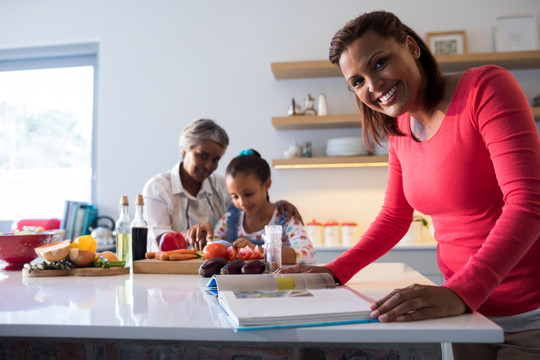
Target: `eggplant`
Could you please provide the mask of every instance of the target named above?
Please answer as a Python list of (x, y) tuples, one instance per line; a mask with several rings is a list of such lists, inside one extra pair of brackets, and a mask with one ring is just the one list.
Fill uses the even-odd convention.
[(245, 261), (240, 259), (235, 259), (227, 264), (221, 268), (220, 272), (222, 275), (233, 274), (241, 274), (241, 270), (244, 265), (245, 265)]
[(224, 258), (218, 257), (217, 257), (205, 261), (199, 268), (198, 271), (199, 275), (203, 277), (210, 277), (213, 275), (220, 274), (220, 269), (228, 263), (228, 260)]
[(241, 269), (242, 274), (261, 274), (265, 272), (266, 268), (266, 264), (264, 261), (258, 260), (252, 260), (244, 264)]

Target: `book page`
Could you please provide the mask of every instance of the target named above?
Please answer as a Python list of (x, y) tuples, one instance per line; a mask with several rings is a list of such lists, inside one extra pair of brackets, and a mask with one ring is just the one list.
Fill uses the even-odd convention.
[(296, 273), (294, 274), (270, 274), (230, 275), (214, 275), (206, 286), (206, 290), (216, 295), (221, 291), (234, 290), (283, 290), (306, 289), (336, 288), (335, 282), (331, 275), (326, 273)]

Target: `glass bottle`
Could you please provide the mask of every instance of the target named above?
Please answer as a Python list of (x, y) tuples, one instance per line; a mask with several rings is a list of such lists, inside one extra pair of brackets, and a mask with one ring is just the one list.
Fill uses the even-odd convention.
[(281, 225), (265, 225), (265, 234), (262, 236), (264, 240), (264, 253), (266, 265), (266, 272), (272, 273), (276, 270), (282, 267), (282, 229)]
[(144, 259), (146, 254), (147, 246), (147, 239), (148, 227), (147, 222), (144, 217), (144, 201), (142, 195), (138, 193), (136, 200), (136, 207), (134, 219), (131, 223), (132, 247), (132, 257), (133, 261), (138, 260)]
[(117, 256), (120, 261), (126, 261), (126, 267), (130, 267), (132, 262), (131, 225), (131, 221), (129, 213), (129, 205), (127, 196), (122, 196), (120, 203), (120, 213), (119, 218), (116, 223), (116, 240)]

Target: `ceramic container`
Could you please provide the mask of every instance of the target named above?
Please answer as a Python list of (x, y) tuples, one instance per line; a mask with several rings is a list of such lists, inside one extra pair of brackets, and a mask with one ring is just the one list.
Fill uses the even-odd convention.
[(343, 222), (341, 225), (341, 241), (343, 246), (351, 247), (352, 246), (356, 243), (358, 239), (357, 236), (358, 236), (357, 231), (357, 224), (354, 222)]
[(334, 220), (330, 220), (324, 224), (324, 242), (325, 246), (327, 246), (332, 247), (341, 246), (340, 231), (340, 224)]
[(306, 224), (306, 232), (308, 237), (311, 241), (314, 247), (315, 246), (324, 246), (324, 239), (323, 224), (314, 219), (310, 222)]

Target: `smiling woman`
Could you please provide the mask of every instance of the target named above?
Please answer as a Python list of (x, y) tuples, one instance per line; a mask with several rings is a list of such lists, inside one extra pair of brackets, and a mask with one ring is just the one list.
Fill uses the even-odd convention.
[(0, 51), (0, 148), (0, 196), (2, 203), (0, 210), (0, 220), (12, 220), (25, 217), (37, 218), (62, 217), (65, 201), (70, 199), (90, 202), (92, 198), (92, 157), (94, 98), (94, 82), (97, 48), (93, 43), (86, 46), (37, 48), (11, 51), (7, 50)]
[[(389, 135), (388, 177), (384, 203), (379, 214), (358, 242), (344, 254), (325, 266), (298, 266), (287, 268), (283, 272), (329, 272), (339, 282), (346, 283), (355, 273), (382, 256), (397, 244), (410, 227), (415, 210), (432, 217), (437, 243), (437, 262), (446, 280), (441, 286), (415, 285), (393, 291), (373, 304), (371, 316), (383, 322), (419, 320), (458, 315), (470, 311), (477, 311), (488, 316), (505, 330), (505, 342), (495, 346), (475, 344), (476, 350), (491, 354), (498, 359), (536, 359), (540, 356), (540, 290), (534, 280), (540, 276), (540, 216), (540, 138), (525, 94), (511, 74), (503, 68), (491, 65), (469, 68), (464, 73), (441, 74), (438, 64), (421, 38), (390, 12), (378, 11), (359, 15), (337, 32), (331, 43), (330, 60), (339, 67), (353, 90), (363, 115), (363, 129), (376, 139), (381, 135)], [(454, 344), (454, 358), (478, 358), (471, 349)]]

